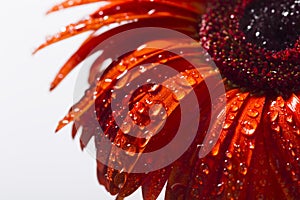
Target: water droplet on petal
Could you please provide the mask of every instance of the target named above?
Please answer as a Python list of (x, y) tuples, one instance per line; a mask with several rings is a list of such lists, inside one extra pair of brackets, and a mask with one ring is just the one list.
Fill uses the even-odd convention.
[(127, 66), (121, 62), (122, 63), (120, 63), (116, 66), (118, 71), (122, 73), (123, 72), (126, 70), (127, 70)]
[(243, 121), (242, 124), (241, 122), (242, 128), (241, 132), (246, 135), (249, 136), (253, 135), (257, 127), (257, 124), (256, 120), (253, 120), (249, 121)]
[(299, 180), (298, 174), (294, 171), (291, 172), (292, 178), (292, 180), (296, 182), (297, 181)]
[(224, 164), (227, 170), (230, 170), (228, 171), (232, 170), (232, 165), (231, 161), (226, 159), (224, 162)]
[(256, 108), (260, 108), (261, 106), (261, 104), (257, 103), (255, 103), (254, 107)]
[(279, 125), (276, 123), (272, 123), (271, 128), (272, 130), (278, 133), (279, 133), (281, 129)]
[(255, 149), (255, 145), (251, 142), (248, 143), (250, 149), (252, 150)]
[(190, 86), (194, 86), (197, 82), (194, 77), (188, 76), (187, 78), (187, 82), (188, 82)]
[(226, 157), (228, 158), (232, 158), (232, 153), (231, 152), (227, 150), (225, 153)]
[(235, 119), (235, 115), (233, 113), (229, 113), (228, 116), (229, 121), (230, 120), (234, 120)]
[(163, 87), (161, 85), (155, 84), (147, 91), (151, 93), (158, 92), (159, 92), (159, 90)]
[(256, 118), (259, 114), (259, 112), (255, 109), (249, 109), (247, 112), (248, 116), (254, 118)]
[(294, 122), (293, 121), (293, 116), (292, 115), (288, 115), (286, 118), (286, 121), (290, 123)]
[(207, 165), (203, 163), (201, 165), (202, 172), (207, 175), (209, 174), (209, 169), (208, 165)]
[(216, 194), (219, 195), (221, 195), (223, 193), (224, 189), (224, 183), (223, 182), (218, 184), (217, 185), (216, 190)]
[(223, 126), (223, 129), (226, 130), (230, 128), (231, 124), (231, 122), (227, 121), (226, 120)]
[(121, 131), (122, 130), (124, 134), (128, 134), (130, 131), (132, 127), (132, 124), (129, 122), (124, 122), (121, 127)]
[(123, 172), (122, 173), (118, 173), (114, 178), (114, 182), (115, 186), (116, 186), (121, 189), (124, 185), (127, 179), (127, 174)]
[(285, 103), (282, 97), (278, 97), (277, 100), (278, 106), (282, 108), (285, 106)]
[(158, 116), (162, 109), (163, 109), (163, 105), (159, 104), (157, 104), (153, 105), (150, 109), (149, 114), (152, 116)]
[(244, 101), (246, 99), (242, 96), (239, 96), (236, 98), (240, 101)]
[(243, 188), (244, 183), (240, 180), (238, 180), (237, 179), (236, 184), (238, 187), (236, 187), (240, 190), (244, 189)]
[(239, 170), (241, 174), (246, 175), (248, 171), (247, 166), (246, 167), (245, 163), (240, 163)]
[(230, 111), (231, 110), (233, 112), (237, 112), (239, 108), (237, 105), (232, 104), (231, 107)]
[(218, 155), (219, 151), (219, 149), (220, 148), (217, 147), (213, 148), (212, 153), (213, 157), (214, 156)]
[(184, 98), (186, 94), (184, 90), (178, 89), (180, 90), (175, 90), (173, 94), (173, 96), (174, 100), (179, 101), (183, 99)]
[(277, 120), (279, 114), (278, 111), (273, 111), (269, 113), (270, 118), (271, 122), (273, 122)]
[(136, 147), (130, 144), (128, 144), (125, 150), (127, 155), (132, 156), (134, 156), (136, 153)]

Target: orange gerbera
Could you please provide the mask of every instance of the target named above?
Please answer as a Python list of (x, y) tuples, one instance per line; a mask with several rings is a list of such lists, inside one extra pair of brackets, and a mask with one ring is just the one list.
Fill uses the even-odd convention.
[[(65, 28), (38, 48), (38, 50), (56, 42), (87, 31), (93, 32), (61, 69), (51, 85), (51, 89), (55, 88), (69, 72), (88, 57), (100, 43), (122, 32), (143, 27), (158, 27), (180, 32), (199, 42), (206, 51), (195, 51), (194, 44), (175, 41), (172, 37), (149, 37), (144, 42), (136, 45), (136, 49), (121, 56), (118, 49), (131, 43), (136, 35), (132, 33), (123, 38), (116, 38), (108, 45), (101, 47), (102, 53), (93, 64), (90, 69), (89, 81), (90, 87), (82, 98), (59, 124), (57, 131), (73, 121), (73, 138), (76, 134), (78, 129), (82, 127), (81, 144), (84, 149), (93, 137), (96, 146), (98, 180), (113, 195), (117, 195), (117, 199), (122, 199), (141, 187), (144, 199), (148, 200), (157, 198), (166, 183), (165, 199), (297, 199), (300, 195), (300, 39), (300, 2), (293, 0), (235, 0), (227, 1), (215, 0), (211, 1), (199, 0), (184, 1), (174, 0), (137, 0), (115, 1), (107, 0), (95, 13), (80, 21)], [(161, 148), (171, 142), (176, 135), (181, 114), (179, 100), (188, 99), (193, 90), (196, 94), (200, 110), (195, 112), (195, 105), (188, 106), (185, 112), (196, 118), (196, 112), (200, 112), (201, 116), (197, 123), (196, 137), (181, 156), (167, 165), (153, 171), (137, 172), (134, 169), (141, 155)], [(116, 111), (111, 109), (114, 90), (125, 91), (129, 85), (143, 76), (142, 68), (126, 76), (127, 72), (148, 63), (155, 63), (151, 68), (155, 70), (158, 63), (170, 66), (179, 72), (179, 76), (167, 77), (164, 81), (165, 85), (182, 86), (174, 101), (174, 93), (164, 86), (148, 83), (140, 87), (129, 100), (121, 100), (128, 109), (132, 124), (122, 116), (127, 115), (126, 110)], [(211, 98), (206, 84), (208, 79), (212, 79), (217, 76), (218, 70), (211, 70), (208, 53), (216, 65), (223, 78), (222, 84), (215, 84), (216, 89), (225, 85), (226, 91), (226, 107), (211, 107)], [(156, 124), (155, 130), (161, 129), (157, 135), (149, 134), (144, 138), (133, 137), (129, 133), (138, 132), (134, 126), (138, 125), (142, 129), (150, 123), (149, 112), (160, 115), (162, 107), (156, 107), (154, 111), (150, 108), (156, 102), (161, 103), (166, 110), (158, 121), (166, 118), (166, 124)], [(69, 0), (52, 8), (51, 12), (74, 6), (102, 1), (94, 0)], [(194, 59), (200, 56), (208, 58), (201, 64), (201, 74), (186, 62), (186, 58)], [(205, 141), (207, 134), (210, 140), (218, 136), (208, 155), (200, 156), (201, 148), (207, 148)], [(119, 148), (135, 159), (122, 162), (118, 160), (121, 154)], [(99, 72), (100, 64), (111, 57), (113, 61), (104, 71)], [(164, 162), (153, 157), (143, 163), (147, 165)], [(103, 146), (100, 142), (108, 138), (115, 147)], [(159, 43), (163, 49), (144, 48)], [(171, 53), (175, 49), (183, 49), (181, 56)], [(191, 137), (190, 129), (186, 125), (186, 138)], [(151, 77), (159, 77), (162, 72), (151, 73)], [(180, 77), (184, 77), (188, 81), (180, 84)], [(101, 29), (112, 24), (116, 25), (105, 30)], [(225, 120), (222, 124), (218, 119), (223, 116)], [(120, 128), (116, 120), (123, 122)], [(192, 90), (188, 89), (182, 85), (191, 86)]]

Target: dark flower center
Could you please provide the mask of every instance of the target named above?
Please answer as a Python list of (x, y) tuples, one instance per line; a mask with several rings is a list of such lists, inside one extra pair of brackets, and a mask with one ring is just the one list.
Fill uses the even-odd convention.
[(300, 91), (300, 28), (299, 24), (300, 20), (300, 0), (224, 0), (216, 0), (214, 5), (202, 19), (199, 33), (201, 44), (213, 58), (221, 73), (226, 79), (231, 81), (235, 85), (246, 88), (253, 91), (257, 91), (271, 94), (287, 96), (296, 91)]
[(282, 50), (293, 47), (300, 34), (300, 28), (299, 24), (300, 18), (300, 0), (255, 0), (246, 6), (245, 12), (243, 16), (240, 20), (240, 29), (245, 33), (247, 41), (269, 50), (273, 50), (277, 51)]

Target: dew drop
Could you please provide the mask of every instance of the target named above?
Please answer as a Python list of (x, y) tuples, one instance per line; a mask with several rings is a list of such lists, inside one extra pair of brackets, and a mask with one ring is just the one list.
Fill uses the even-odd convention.
[(292, 115), (288, 115), (286, 118), (286, 120), (288, 123), (292, 123), (293, 122), (293, 118)]
[(122, 73), (123, 72), (127, 70), (127, 66), (125, 64), (121, 63), (120, 63), (116, 66), (118, 71)]
[(246, 175), (248, 171), (247, 166), (246, 167), (245, 163), (240, 163), (239, 170), (241, 174)]
[(144, 103), (140, 102), (137, 102), (134, 106), (137, 111), (137, 112), (142, 113), (145, 111), (145, 107)]
[(197, 82), (194, 77), (190, 76), (187, 77), (187, 82), (188, 82), (190, 86), (194, 86)]
[(297, 181), (299, 180), (297, 173), (294, 171), (291, 172), (292, 178), (292, 180), (296, 182)]
[(155, 84), (147, 91), (151, 93), (158, 92), (159, 92), (162, 87), (161, 85)]
[(230, 127), (232, 123), (229, 121), (225, 121), (224, 126), (223, 124), (223, 129), (226, 130), (228, 130)]
[(203, 180), (201, 176), (197, 175), (195, 178), (195, 179), (201, 186), (203, 184)]
[(276, 123), (272, 123), (271, 128), (272, 130), (278, 133), (279, 133), (281, 129), (279, 125)]
[(295, 127), (293, 131), (296, 135), (300, 136), (300, 129), (296, 128)]
[(246, 99), (242, 96), (239, 96), (236, 98), (240, 101), (244, 101)]
[(185, 96), (186, 94), (184, 90), (180, 89), (179, 90), (175, 90), (173, 94), (173, 96), (174, 100), (178, 101), (182, 100)]
[(130, 144), (128, 144), (125, 150), (126, 150), (126, 154), (130, 156), (134, 156), (136, 153), (136, 147)]
[(235, 115), (233, 113), (229, 113), (228, 115), (228, 119), (233, 120), (235, 119)]
[(128, 80), (129, 77), (127, 76), (125, 76), (123, 77), (117, 81), (117, 82), (114, 87), (116, 89), (121, 89), (122, 88), (127, 84)]
[(237, 180), (236, 183), (238, 189), (240, 190), (244, 189), (243, 188), (244, 183), (240, 180)]
[(207, 165), (203, 163), (201, 165), (202, 172), (207, 175), (209, 174), (209, 169), (208, 165)]
[(232, 104), (231, 107), (230, 111), (231, 110), (233, 112), (237, 112), (239, 108), (237, 105)]
[(251, 142), (248, 143), (250, 149), (252, 150), (255, 149), (255, 145)]
[(219, 195), (221, 195), (223, 193), (224, 189), (224, 183), (223, 182), (218, 184), (217, 185), (216, 190), (216, 194)]
[(290, 163), (286, 163), (286, 170), (289, 171), (291, 170), (291, 164)]
[(279, 114), (278, 111), (273, 111), (269, 113), (271, 122), (273, 122), (277, 120)]
[(151, 99), (147, 98), (145, 101), (148, 105), (152, 105), (153, 103)]
[(126, 138), (121, 136), (117, 136), (115, 139), (114, 144), (118, 147), (122, 147), (126, 144), (127, 140)]
[(158, 116), (162, 109), (163, 109), (163, 105), (159, 104), (157, 104), (153, 105), (150, 109), (150, 115), (154, 116)]
[(131, 123), (129, 122), (124, 122), (122, 125), (121, 130), (122, 130), (124, 134), (128, 134), (130, 131), (132, 127)]
[(114, 182), (115, 186), (116, 186), (121, 189), (124, 185), (127, 179), (127, 174), (123, 172), (122, 173), (118, 173), (114, 178)]
[(250, 109), (247, 111), (247, 115), (252, 118), (256, 118), (259, 114), (259, 112), (255, 109)]
[(244, 121), (241, 123), (242, 127), (242, 128), (241, 132), (245, 135), (249, 136), (253, 135), (257, 127), (257, 123), (256, 120), (253, 120), (249, 121)]
[(256, 108), (260, 108), (261, 106), (261, 104), (257, 103), (255, 103), (254, 107)]
[(226, 159), (224, 162), (225, 168), (230, 171), (231, 169), (232, 171), (232, 165), (231, 161)]
[(283, 108), (285, 105), (285, 103), (283, 99), (281, 98), (283, 97), (278, 97), (277, 99), (277, 103), (279, 107)]
[(225, 153), (226, 157), (228, 158), (232, 158), (232, 153), (231, 152), (227, 150)]
[(213, 156), (217, 156), (219, 152), (219, 148), (216, 146), (217, 147), (213, 148), (212, 153)]

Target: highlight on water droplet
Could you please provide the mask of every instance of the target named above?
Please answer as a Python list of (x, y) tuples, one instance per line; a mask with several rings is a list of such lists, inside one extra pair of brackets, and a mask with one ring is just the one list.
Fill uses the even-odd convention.
[(248, 171), (247, 167), (245, 163), (240, 163), (239, 170), (241, 174), (246, 175)]
[(242, 127), (241, 132), (245, 135), (249, 136), (253, 135), (257, 127), (257, 125), (258, 125), (256, 120), (250, 120), (252, 121), (245, 120), (247, 121), (244, 121), (241, 123)]

